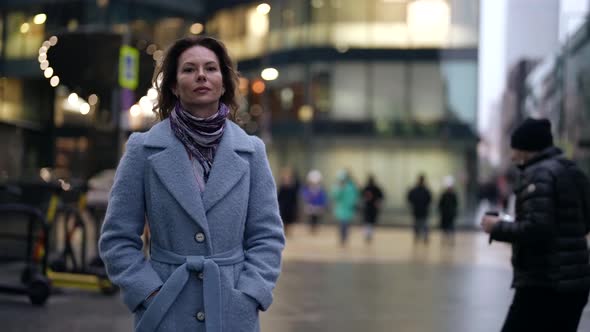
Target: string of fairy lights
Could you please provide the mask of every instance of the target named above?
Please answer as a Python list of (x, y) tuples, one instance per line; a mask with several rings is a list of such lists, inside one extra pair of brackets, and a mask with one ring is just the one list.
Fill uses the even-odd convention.
[[(51, 67), (48, 55), (49, 48), (56, 46), (59, 40), (57, 36), (51, 36), (49, 39), (44, 41), (40, 47), (38, 59), (41, 71), (43, 72), (44, 77), (48, 80), (50, 85), (54, 88), (58, 88), (60, 85), (60, 78), (57, 72)], [(79, 96), (74, 92), (73, 92), (68, 95), (67, 100), (71, 108), (77, 109), (83, 116), (89, 113), (92, 107), (98, 103), (98, 96), (95, 94), (90, 94), (87, 101)]]
[[(57, 45), (59, 41), (58, 37), (54, 35), (43, 42), (39, 49), (39, 54), (38, 58), (40, 69), (43, 75), (52, 87), (57, 89), (63, 86), (65, 91), (71, 91), (61, 81), (59, 74), (51, 65), (48, 55), (49, 50)], [(131, 121), (140, 117), (150, 119), (156, 116), (155, 108), (159, 94), (157, 88), (158, 83), (154, 82), (144, 95), (139, 98), (127, 111)], [(83, 115), (89, 114), (99, 102), (98, 94), (92, 93), (85, 99), (75, 92), (70, 92), (67, 97), (67, 109), (78, 112)], [(160, 49), (155, 44), (151, 44), (146, 47), (144, 42), (145, 52), (153, 58), (156, 67), (163, 59), (164, 55), (164, 51)], [(275, 80), (279, 75), (278, 71), (274, 68), (266, 68), (260, 73), (263, 80), (268, 81)], [(204, 31), (204, 26), (200, 23), (195, 23), (190, 26), (189, 33), (197, 35)], [(257, 7), (257, 11), (262, 15), (267, 15), (270, 11), (270, 5), (263, 3)], [(257, 80), (257, 84), (262, 87), (253, 87), (253, 91), (260, 93), (264, 90), (264, 84), (262, 80)], [(40, 14), (35, 17), (34, 22), (40, 21), (44, 22), (47, 18), (45, 14)], [(156, 82), (161, 81), (161, 77), (157, 77)], [(27, 25), (20, 29), (27, 29)], [(253, 110), (252, 115), (256, 114)]]

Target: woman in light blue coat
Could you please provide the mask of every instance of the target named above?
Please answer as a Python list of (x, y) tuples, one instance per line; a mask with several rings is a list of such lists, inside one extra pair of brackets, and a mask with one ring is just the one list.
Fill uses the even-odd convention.
[[(258, 312), (269, 308), (272, 301), (272, 293), (280, 272), (284, 236), (277, 203), (276, 190), (267, 159), (264, 145), (260, 139), (249, 135), (227, 118), (229, 112), (237, 108), (236, 98), (237, 76), (223, 44), (212, 38), (199, 36), (181, 39), (170, 48), (159, 71), (161, 80), (157, 83), (159, 91), (157, 108), (161, 121), (145, 133), (131, 135), (124, 155), (118, 167), (99, 244), (100, 253), (112, 281), (121, 287), (124, 303), (135, 316), (135, 331), (199, 331), (214, 332), (259, 331)], [(144, 257), (141, 237), (146, 221), (151, 231), (150, 258)]]

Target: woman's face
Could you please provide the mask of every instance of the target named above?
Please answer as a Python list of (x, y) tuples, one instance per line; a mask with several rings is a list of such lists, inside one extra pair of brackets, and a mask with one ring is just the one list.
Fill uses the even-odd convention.
[(224, 92), (223, 79), (218, 58), (216, 54), (208, 48), (201, 46), (193, 46), (182, 53), (179, 58), (176, 76), (176, 85), (172, 88), (173, 92), (179, 99), (183, 107), (192, 114), (199, 117), (207, 117), (216, 113), (219, 106), (219, 101)]

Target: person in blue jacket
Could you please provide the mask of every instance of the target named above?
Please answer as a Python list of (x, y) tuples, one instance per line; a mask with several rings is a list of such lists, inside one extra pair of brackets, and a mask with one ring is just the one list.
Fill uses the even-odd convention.
[(322, 218), (328, 205), (328, 195), (322, 185), (322, 176), (320, 171), (314, 169), (309, 172), (307, 176), (307, 183), (302, 190), (302, 194), (304, 205), (304, 212), (308, 217), (311, 234), (316, 234)]
[[(281, 255), (284, 244), (284, 235), (277, 202), (276, 189), (262, 140), (247, 134), (228, 118), (236, 108), (237, 74), (223, 44), (211, 37), (197, 36), (179, 40), (171, 46), (164, 61), (155, 76), (159, 94), (156, 108), (161, 121), (145, 133), (133, 133), (127, 142), (126, 151), (118, 166), (99, 243), (100, 253), (112, 281), (121, 288), (123, 301), (135, 316), (135, 331), (203, 331), (212, 332), (259, 331), (258, 311), (268, 309), (273, 299), (272, 293), (281, 270)], [(151, 232), (150, 258), (143, 255), (141, 234), (147, 221)]]

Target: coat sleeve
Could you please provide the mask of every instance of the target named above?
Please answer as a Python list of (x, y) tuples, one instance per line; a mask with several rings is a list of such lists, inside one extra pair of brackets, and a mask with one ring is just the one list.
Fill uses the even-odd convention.
[(244, 268), (240, 275), (236, 288), (255, 299), (263, 311), (267, 309), (272, 302), (272, 293), (281, 270), (281, 256), (285, 242), (282, 223), (278, 208), (275, 183), (271, 173), (265, 150), (264, 143), (259, 139), (254, 137), (255, 145), (255, 153), (250, 161), (251, 173), (251, 178), (247, 217), (244, 234), (245, 263)]
[(162, 281), (154, 270), (142, 251), (143, 243), (141, 236), (144, 230), (145, 218), (144, 181), (145, 157), (142, 153), (141, 134), (134, 134), (130, 136), (124, 155), (117, 169), (99, 242), (100, 255), (104, 262), (110, 279), (121, 288), (124, 302), (131, 311), (135, 311), (150, 293), (162, 286)]
[[(549, 170), (539, 170), (533, 174), (529, 187), (524, 189), (527, 193), (521, 193), (519, 198), (523, 213), (516, 217), (519, 219), (515, 222), (500, 222), (496, 224), (491, 233), (491, 240), (513, 243), (526, 243), (530, 244), (539, 243), (544, 243), (553, 236), (555, 223), (555, 213), (554, 190), (553, 176)], [(530, 190), (527, 188), (535, 188)]]
[(573, 171), (573, 175), (577, 186), (582, 212), (582, 216), (584, 220), (586, 234), (590, 233), (590, 182), (588, 178), (583, 172), (576, 167)]

